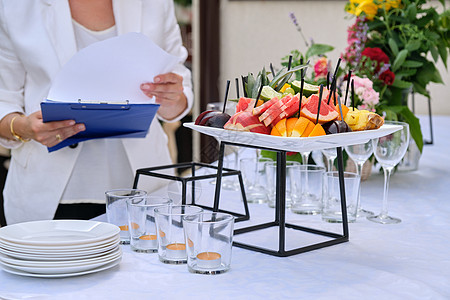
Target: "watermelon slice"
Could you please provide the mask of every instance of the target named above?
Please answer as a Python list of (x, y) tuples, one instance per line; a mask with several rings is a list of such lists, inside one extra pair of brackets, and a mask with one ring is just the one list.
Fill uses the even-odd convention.
[(264, 134), (270, 134), (271, 130), (270, 128), (265, 126), (261, 121), (259, 121), (258, 117), (254, 115), (249, 111), (242, 111), (233, 115), (229, 120), (224, 126), (224, 129), (240, 131), (246, 131)]
[(236, 107), (236, 114), (237, 112), (246, 111), (252, 111), (255, 105), (256, 100), (251, 98), (241, 97)]
[(273, 123), (274, 119), (275, 119), (283, 112), (283, 108), (284, 104), (288, 102), (292, 97), (291, 95), (287, 95), (270, 106), (259, 118), (260, 121), (264, 122), (265, 125), (268, 126)]
[(268, 101), (267, 101), (263, 104), (253, 109), (253, 115), (260, 115), (263, 113), (271, 106), (275, 103), (278, 102), (279, 98), (277, 97), (275, 97)]
[[(307, 102), (304, 105), (301, 111), (301, 116), (305, 117), (312, 121), (312, 122), (316, 123), (317, 117), (317, 113), (319, 96), (315, 94), (309, 97)], [(323, 98), (322, 97), (318, 123), (321, 124), (337, 119), (338, 114), (333, 105), (328, 105), (326, 99)], [(331, 104), (331, 100), (330, 103)]]

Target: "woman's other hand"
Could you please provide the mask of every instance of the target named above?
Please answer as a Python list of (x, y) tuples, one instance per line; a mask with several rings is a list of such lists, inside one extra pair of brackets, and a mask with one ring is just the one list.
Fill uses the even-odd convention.
[[(76, 124), (74, 120), (53, 121), (44, 123), (43, 120), (41, 111), (38, 111), (27, 116), (21, 115), (17, 113), (10, 114), (3, 119), (1, 123), (5, 122), (10, 126), (13, 118), (15, 118), (12, 128), (13, 131), (24, 140), (32, 139), (48, 147), (54, 146), (63, 140), (85, 130), (85, 124)], [(11, 138), (15, 138), (13, 137), (11, 131)]]
[(161, 74), (155, 77), (153, 83), (142, 83), (140, 89), (149, 97), (155, 96), (156, 103), (160, 104), (158, 114), (165, 119), (169, 120), (173, 119), (182, 113), (187, 107), (187, 99), (183, 92), (183, 77), (174, 73), (168, 73), (164, 74)]

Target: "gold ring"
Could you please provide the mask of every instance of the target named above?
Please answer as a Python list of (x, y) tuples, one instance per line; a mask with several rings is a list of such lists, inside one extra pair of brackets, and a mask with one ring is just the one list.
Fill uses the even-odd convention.
[(57, 133), (56, 138), (60, 143), (62, 140), (62, 138), (60, 134), (58, 134)]

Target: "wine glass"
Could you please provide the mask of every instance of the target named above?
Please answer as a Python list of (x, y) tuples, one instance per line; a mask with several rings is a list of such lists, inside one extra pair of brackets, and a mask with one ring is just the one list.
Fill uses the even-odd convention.
[[(373, 152), (373, 144), (371, 140), (367, 142), (362, 144), (347, 146), (346, 145), (345, 150), (350, 158), (354, 161), (356, 165), (357, 173), (361, 178), (362, 174), (362, 169), (364, 164), (369, 158)], [(374, 213), (370, 211), (365, 210), (361, 208), (361, 181), (358, 189), (357, 210), (357, 217), (361, 217), (361, 216), (365, 217), (374, 215)]]
[(387, 201), (389, 182), (391, 173), (394, 168), (401, 160), (405, 154), (409, 143), (409, 124), (401, 122), (388, 121), (384, 124), (393, 125), (400, 125), (401, 129), (386, 136), (374, 139), (373, 141), (374, 154), (377, 160), (381, 165), (384, 171), (384, 189), (382, 210), (379, 215), (366, 217), (368, 220), (383, 224), (393, 224), (401, 222), (401, 220), (388, 215), (387, 205)]
[(335, 148), (326, 148), (328, 149), (323, 149), (321, 150), (322, 154), (326, 157), (327, 161), (327, 171), (332, 171), (333, 169), (334, 161), (337, 157), (337, 149)]

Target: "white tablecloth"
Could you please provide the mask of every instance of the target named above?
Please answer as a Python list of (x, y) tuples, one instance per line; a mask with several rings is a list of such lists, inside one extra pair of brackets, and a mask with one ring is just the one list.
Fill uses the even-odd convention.
[[(345, 243), (285, 258), (279, 258), (234, 247), (231, 271), (215, 276), (190, 274), (185, 265), (166, 265), (158, 261), (157, 254), (140, 254), (132, 252), (128, 246), (122, 246), (124, 253), (121, 264), (109, 270), (85, 276), (59, 279), (30, 278), (12, 275), (0, 270), (0, 299), (176, 299), (277, 299), (450, 299), (450, 201), (448, 192), (450, 185), (450, 117), (434, 116), (434, 146), (425, 146), (418, 171), (407, 173), (397, 173), (392, 176), (389, 195), (389, 211), (391, 215), (401, 218), (402, 223), (394, 225), (381, 225), (359, 218), (356, 223), (349, 224), (350, 241)], [(376, 171), (362, 186), (362, 207), (377, 212), (381, 209), (383, 176)], [(319, 216), (303, 216), (288, 214), (291, 223), (331, 230), (335, 225), (322, 222)], [(272, 220), (273, 210), (264, 205), (251, 204), (251, 220)], [(288, 246), (301, 246), (303, 235), (288, 232)], [(269, 231), (256, 235), (259, 240), (277, 238)], [(425, 137), (429, 137), (428, 117), (423, 117), (422, 122)]]

